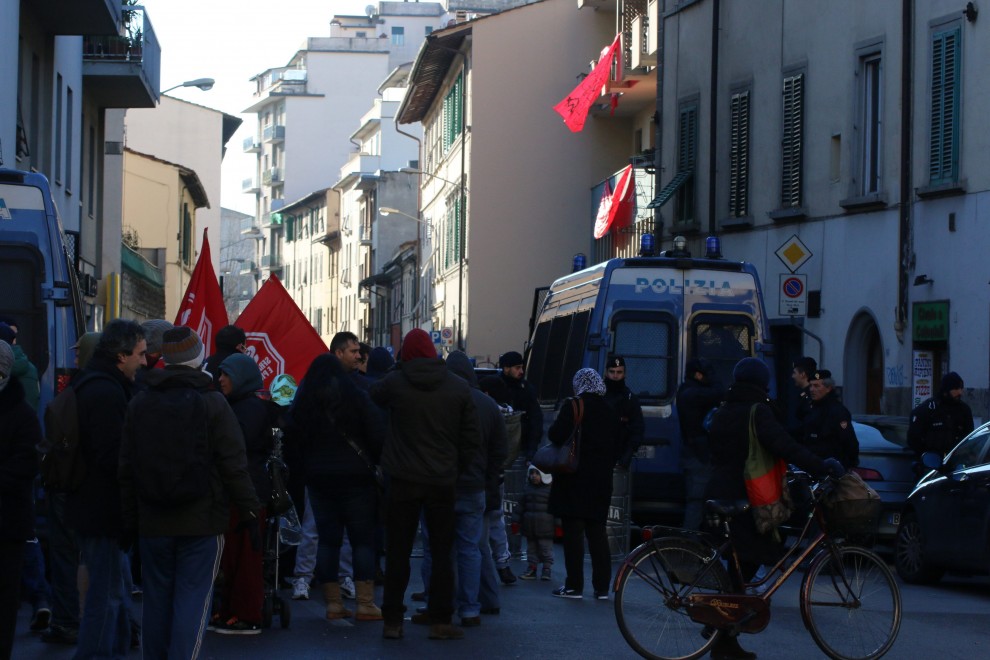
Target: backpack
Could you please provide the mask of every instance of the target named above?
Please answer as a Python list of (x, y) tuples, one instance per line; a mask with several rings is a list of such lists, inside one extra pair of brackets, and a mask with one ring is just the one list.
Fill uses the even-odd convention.
[(101, 378), (112, 379), (98, 372), (82, 375), (74, 384), (67, 385), (46, 407), (44, 414), (45, 438), (38, 448), (41, 453), (40, 471), (44, 487), (49, 491), (70, 493), (76, 491), (81, 485), (85, 477), (86, 471), (85, 461), (80, 450), (80, 438), (77, 401), (76, 393), (85, 384)]
[(211, 488), (212, 465), (209, 438), (209, 418), (204, 394), (191, 387), (170, 387), (159, 389), (153, 388), (138, 395), (131, 404), (128, 417), (131, 468), (136, 492), (141, 502), (160, 507), (171, 507), (187, 505), (208, 495)]

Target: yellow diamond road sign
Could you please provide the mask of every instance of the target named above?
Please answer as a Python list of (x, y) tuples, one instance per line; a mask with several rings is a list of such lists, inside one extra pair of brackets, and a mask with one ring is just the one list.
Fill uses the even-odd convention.
[(794, 235), (779, 247), (775, 253), (788, 269), (793, 273), (796, 271), (813, 256), (809, 249), (800, 240), (796, 235)]

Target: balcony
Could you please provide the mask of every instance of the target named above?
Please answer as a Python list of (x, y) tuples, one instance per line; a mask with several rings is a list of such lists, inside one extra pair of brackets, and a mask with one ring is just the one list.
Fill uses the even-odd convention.
[(264, 186), (279, 186), (283, 184), (283, 178), (281, 168), (277, 167), (273, 167), (264, 171), (262, 177), (262, 182)]
[(246, 260), (241, 262), (239, 274), (243, 275), (258, 274), (258, 269), (255, 262), (251, 260)]
[(285, 125), (271, 125), (264, 127), (262, 137), (264, 142), (279, 143), (283, 142), (285, 138)]
[(265, 214), (262, 219), (262, 229), (281, 228), (283, 225), (283, 217), (281, 213), (275, 212), (274, 211)]
[(261, 150), (261, 144), (257, 138), (253, 136), (243, 139), (243, 149), (244, 153), (259, 153)]
[(360, 227), (359, 238), (359, 244), (366, 246), (372, 246), (372, 227), (369, 225), (363, 225)]
[[(160, 76), (161, 48), (149, 17), (143, 8), (133, 8), (125, 10), (125, 26), (121, 33), (107, 36), (83, 36), (83, 73), (86, 93), (100, 108), (153, 108), (158, 105), (160, 94)], [(59, 3), (60, 6), (73, 3)], [(88, 2), (75, 4), (92, 4)]]
[(254, 177), (250, 177), (252, 178), (243, 179), (242, 184), (242, 192), (244, 193), (255, 194), (261, 191), (257, 181)]
[(260, 228), (253, 217), (251, 218), (246, 218), (241, 221), (240, 230), (241, 235), (248, 236), (253, 236), (260, 237)]
[(75, 0), (68, 2), (61, 0), (33, 0), (33, 9), (47, 31), (56, 35), (105, 35), (118, 33), (122, 20), (122, 8), (120, 0)]
[(283, 266), (281, 255), (275, 254), (267, 254), (261, 256), (261, 267), (270, 271), (281, 271)]

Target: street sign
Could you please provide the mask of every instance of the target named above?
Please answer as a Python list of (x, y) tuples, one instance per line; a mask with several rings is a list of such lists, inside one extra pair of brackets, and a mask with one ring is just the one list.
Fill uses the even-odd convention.
[(806, 314), (807, 304), (807, 276), (803, 274), (794, 274), (790, 275), (782, 274), (780, 278), (779, 301), (779, 315), (784, 316), (802, 316)]
[(437, 330), (431, 330), (430, 333), (431, 339), (433, 344), (437, 345), (441, 344), (442, 339), (441, 338), (441, 331)]
[(448, 326), (441, 329), (441, 343), (445, 346), (450, 347), (454, 345), (454, 333), (453, 328)]
[(792, 274), (796, 271), (813, 256), (810, 251), (796, 235), (792, 235), (775, 253), (778, 257), (790, 271)]

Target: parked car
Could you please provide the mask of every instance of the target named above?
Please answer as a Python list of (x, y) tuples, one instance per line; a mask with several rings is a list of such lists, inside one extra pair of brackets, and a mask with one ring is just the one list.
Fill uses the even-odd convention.
[(877, 530), (878, 542), (893, 545), (905, 501), (917, 482), (916, 472), (913, 466), (915, 459), (912, 451), (906, 447), (908, 418), (904, 417), (856, 415), (852, 420), (859, 444), (859, 465), (855, 470), (881, 497), (883, 507)]
[(948, 570), (959, 573), (987, 573), (990, 569), (990, 443), (990, 423), (985, 423), (966, 436), (942, 461), (937, 453), (927, 453), (922, 456), (924, 466), (931, 469), (920, 481), (906, 501), (897, 534), (895, 550), (895, 563), (898, 574), (908, 583), (935, 583)]

